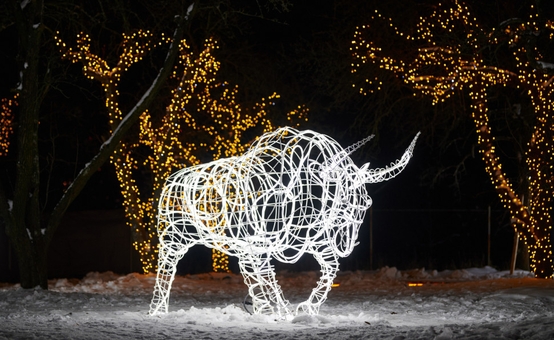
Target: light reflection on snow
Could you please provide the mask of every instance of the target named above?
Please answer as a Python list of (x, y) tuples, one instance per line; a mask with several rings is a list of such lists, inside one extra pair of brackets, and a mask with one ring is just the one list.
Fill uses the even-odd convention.
[[(421, 269), (401, 272), (391, 267), (376, 271), (340, 272), (337, 280), (342, 284), (331, 291), (329, 298), (317, 316), (299, 315), (284, 321), (265, 315), (251, 315), (241, 306), (247, 290), (239, 274), (206, 274), (177, 277), (172, 291), (170, 313), (152, 317), (147, 315), (154, 279), (153, 275), (130, 274), (123, 276), (110, 273), (90, 273), (82, 280), (68, 279), (51, 280), (49, 292), (39, 289), (25, 290), (16, 285), (0, 284), (0, 339), (25, 338), (31, 337), (64, 339), (171, 338), (185, 338), (230, 339), (255, 337), (260, 339), (281, 338), (309, 339), (341, 337), (366, 338), (374, 337), (389, 338), (400, 336), (407, 338), (498, 338), (507, 339), (530, 338), (551, 338), (554, 334), (554, 281), (533, 279), (528, 272), (518, 271), (515, 276), (486, 267), (456, 271), (434, 272)], [(317, 280), (318, 272), (298, 273), (281, 272), (277, 278), (293, 304), (303, 301), (313, 287), (313, 280)], [(424, 283), (419, 287), (408, 287), (406, 283), (412, 279)]]

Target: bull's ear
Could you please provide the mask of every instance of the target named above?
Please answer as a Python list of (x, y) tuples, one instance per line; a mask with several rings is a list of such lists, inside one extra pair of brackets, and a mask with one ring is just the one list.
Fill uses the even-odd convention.
[(370, 164), (369, 162), (362, 165), (357, 172), (357, 176), (353, 176), (353, 188), (356, 189), (365, 184), (368, 171)]

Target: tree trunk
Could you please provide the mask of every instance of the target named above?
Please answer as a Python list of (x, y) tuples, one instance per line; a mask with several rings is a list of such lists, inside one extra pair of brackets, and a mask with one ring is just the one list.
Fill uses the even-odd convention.
[(47, 260), (47, 248), (42, 239), (32, 240), (26, 237), (19, 241), (13, 242), (15, 252), (18, 262), (20, 277), (20, 284), (22, 288), (33, 288), (39, 286), (44, 289), (48, 289)]
[(20, 67), (19, 99), (20, 105), (18, 124), (18, 142), (15, 189), (11, 217), (7, 223), (7, 234), (11, 239), (18, 258), (22, 287), (29, 288), (38, 286), (47, 288), (45, 240), (44, 235), (41, 231), (41, 211), (39, 201), (40, 169), (39, 165), (38, 142), (39, 112), (48, 84), (39, 80), (39, 63), (41, 39), (43, 28), (42, 18), (43, 12), (43, 2), (39, 0), (32, 2), (23, 8), (16, 3), (16, 21), (18, 26), (19, 44), (18, 63)]
[(20, 278), (20, 283), (22, 288), (33, 288), (39, 286), (47, 290), (47, 245), (46, 240), (41, 230), (36, 225), (34, 228), (27, 224), (25, 217), (18, 218), (12, 214), (3, 220), (6, 222), (6, 233), (12, 243), (18, 263)]
[(534, 155), (535, 149), (534, 143), (530, 143), (531, 150), (526, 154), (526, 160), (533, 180), (529, 183), (530, 202), (527, 206), (519, 199), (512, 186), (502, 169), (502, 165), (495, 152), (494, 141), (488, 121), (488, 113), (486, 87), (474, 86), (473, 91), (469, 94), (472, 99), (472, 118), (475, 124), (478, 138), (478, 142), (486, 170), (504, 206), (509, 212), (513, 223), (523, 242), (529, 247), (531, 268), (537, 278), (552, 278), (554, 273), (552, 263), (553, 259), (550, 235), (552, 210), (549, 204), (551, 195), (550, 182), (545, 186), (539, 175), (541, 171), (541, 154)]

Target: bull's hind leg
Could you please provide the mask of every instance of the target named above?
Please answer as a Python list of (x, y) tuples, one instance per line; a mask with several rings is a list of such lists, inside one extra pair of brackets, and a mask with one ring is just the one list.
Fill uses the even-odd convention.
[(324, 303), (327, 298), (327, 295), (330, 290), (334, 279), (339, 269), (338, 257), (332, 250), (331, 248), (324, 248), (323, 251), (313, 251), (312, 254), (321, 267), (321, 272), (322, 274), (316, 288), (314, 288), (308, 300), (299, 304), (295, 312), (302, 310), (308, 314), (319, 314), (319, 307)]
[(292, 314), (288, 307), (289, 303), (283, 296), (282, 290), (275, 277), (275, 272), (273, 267), (270, 262), (270, 256), (263, 256), (258, 256), (240, 257), (239, 262), (240, 269), (244, 278), (244, 282), (248, 286), (249, 294), (252, 299), (254, 314), (277, 314), (281, 317)]
[(150, 306), (149, 314), (154, 315), (158, 313), (167, 313), (171, 286), (175, 276), (177, 264), (189, 248), (178, 244), (167, 245), (167, 244), (160, 245), (158, 264), (158, 268), (156, 280), (153, 297)]

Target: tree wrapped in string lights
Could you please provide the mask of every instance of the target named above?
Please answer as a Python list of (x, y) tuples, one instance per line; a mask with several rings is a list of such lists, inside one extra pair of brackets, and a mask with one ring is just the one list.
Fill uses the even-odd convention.
[[(64, 58), (76, 63), (83, 63), (83, 73), (90, 79), (99, 81), (105, 93), (105, 103), (108, 113), (110, 127), (112, 131), (118, 127), (122, 120), (122, 114), (119, 104), (119, 87), (122, 75), (134, 64), (140, 62), (143, 58), (153, 47), (153, 35), (148, 31), (140, 30), (130, 35), (122, 34), (122, 51), (115, 66), (111, 68), (107, 61), (91, 51), (91, 40), (87, 34), (82, 33), (77, 36), (76, 48), (68, 47), (57, 34), (55, 38)], [(147, 226), (154, 222), (151, 198), (142, 199), (136, 183), (132, 175), (141, 165), (134, 159), (130, 157), (128, 150), (132, 149), (133, 145), (123, 141), (120, 146), (110, 158), (115, 167), (124, 200), (124, 205), (127, 222), (131, 228), (133, 237), (133, 245), (140, 255), (143, 271), (147, 273), (155, 268), (152, 264), (156, 259), (156, 246), (150, 242), (154, 237), (155, 231)], [(148, 125), (148, 111), (141, 114), (141, 136), (152, 136), (145, 129)], [(161, 165), (153, 170), (163, 176), (171, 170)], [(158, 44), (166, 43), (166, 39), (162, 36)], [(163, 136), (156, 136), (155, 140), (162, 140)], [(154, 189), (156, 189), (156, 180), (154, 180)], [(183, 148), (183, 153), (188, 150)], [(171, 140), (171, 135), (167, 137)]]
[[(213, 39), (207, 39), (202, 52), (195, 59), (193, 53), (182, 53), (180, 61), (180, 80), (175, 90), (172, 101), (167, 110), (170, 115), (179, 117), (189, 136), (195, 136), (198, 142), (189, 144), (196, 153), (198, 160), (203, 155), (210, 154), (213, 160), (243, 154), (250, 144), (248, 134), (251, 130), (256, 129), (262, 133), (268, 132), (275, 129), (275, 124), (269, 119), (268, 114), (280, 96), (274, 93), (267, 98), (263, 98), (251, 108), (247, 108), (237, 101), (239, 87), (219, 80), (217, 75), (220, 68), (220, 64), (212, 53), (219, 47)], [(228, 272), (228, 256), (214, 247), (212, 251), (212, 269), (216, 272)], [(303, 122), (307, 120), (308, 109), (302, 105), (286, 114), (288, 124), (297, 127)], [(167, 176), (160, 179), (166, 180)], [(189, 160), (188, 164), (194, 164)]]
[(8, 152), (9, 147), (10, 143), (10, 138), (13, 133), (14, 117), (13, 112), (13, 108), (18, 105), (17, 101), (18, 93), (12, 98), (3, 98), (0, 102), (0, 156), (5, 156)]
[[(415, 35), (404, 34), (387, 18), (377, 12), (371, 18), (371, 24), (358, 28), (354, 36), (352, 51), (354, 59), (352, 73), (360, 73), (365, 64), (372, 64), (390, 71), (418, 93), (431, 97), (434, 103), (442, 102), (458, 91), (463, 91), (468, 94), (471, 101), (471, 118), (476, 128), (477, 140), (486, 170), (502, 202), (509, 212), (516, 232), (529, 248), (532, 269), (536, 276), (542, 278), (552, 278), (554, 273), (551, 236), (552, 232), (552, 211), (554, 148), (554, 127), (552, 119), (554, 92), (552, 65), (544, 62), (544, 57), (539, 50), (537, 42), (538, 36), (551, 44), (554, 37), (554, 25), (549, 21), (540, 19), (532, 6), (529, 20), (511, 19), (500, 24), (498, 28), (487, 30), (481, 27), (466, 5), (455, 0), (451, 5), (439, 4), (431, 15), (420, 18)], [(528, 204), (524, 204), (503, 170), (502, 163), (495, 149), (495, 140), (489, 121), (488, 91), (494, 86), (508, 86), (524, 90), (532, 100), (535, 120), (531, 137), (528, 143), (525, 158), (529, 182), (527, 188)], [(398, 58), (391, 57), (372, 41), (366, 40), (367, 31), (383, 24), (389, 27), (397, 38), (402, 41), (404, 57)], [(515, 61), (513, 68), (493, 66), (485, 62), (484, 54), (490, 46), (508, 46)], [(380, 79), (368, 79), (359, 91), (365, 94), (378, 89)], [(405, 56), (413, 53), (413, 59), (407, 60)]]
[[(202, 155), (211, 153), (213, 160), (243, 153), (248, 144), (243, 141), (244, 134), (250, 129), (258, 127), (264, 132), (274, 130), (274, 125), (266, 115), (279, 95), (273, 94), (250, 109), (243, 108), (236, 100), (239, 88), (217, 80), (217, 75), (220, 65), (213, 54), (218, 44), (212, 39), (207, 39), (203, 49), (196, 57), (184, 40), (179, 43), (180, 54), (172, 76), (174, 86), (171, 91), (171, 101), (159, 120), (147, 110), (140, 117), (140, 131), (136, 140), (122, 142), (119, 148), (111, 158), (120, 184), (127, 221), (132, 231), (134, 248), (139, 252), (144, 274), (156, 270), (158, 248), (155, 221), (155, 209), (163, 183), (174, 169), (197, 164)], [(78, 36), (76, 49), (69, 48), (58, 38), (58, 43), (66, 59), (82, 63), (85, 75), (100, 82), (105, 92), (107, 109), (112, 129), (117, 126), (122, 118), (119, 106), (119, 86), (121, 77), (130, 66), (140, 61), (153, 46), (167, 42), (163, 36), (154, 44), (152, 34), (146, 31), (138, 31), (130, 35), (123, 35), (123, 51), (116, 66), (110, 69), (108, 63), (90, 50), (90, 39), (85, 33)], [(212, 256), (214, 271), (228, 272), (228, 257), (214, 248)], [(307, 108), (301, 106), (286, 114), (291, 125), (306, 120)], [(141, 179), (146, 185), (137, 180), (137, 173), (148, 175), (148, 179)]]
[(359, 228), (372, 201), (366, 190), (365, 184), (386, 181), (398, 175), (406, 166), (413, 153), (417, 135), (400, 160), (383, 169), (369, 169), (369, 162), (358, 168), (348, 156), (372, 137), (367, 138), (345, 149), (330, 137), (310, 130), (302, 131), (286, 127), (261, 135), (242, 156), (225, 158), (177, 171), (168, 178), (161, 195), (158, 212), (160, 245), (158, 272), (150, 309), (150, 315), (168, 311), (169, 295), (178, 262), (193, 245), (201, 244), (238, 258), (240, 269), (252, 300), (255, 314), (275, 314), (285, 317), (293, 314), (275, 277), (272, 259), (287, 263), (295, 263), (304, 254), (312, 254), (321, 267), (322, 276), (308, 299), (297, 306), (296, 310), (316, 315), (326, 299), (339, 267), (338, 259), (349, 255), (355, 246)]

